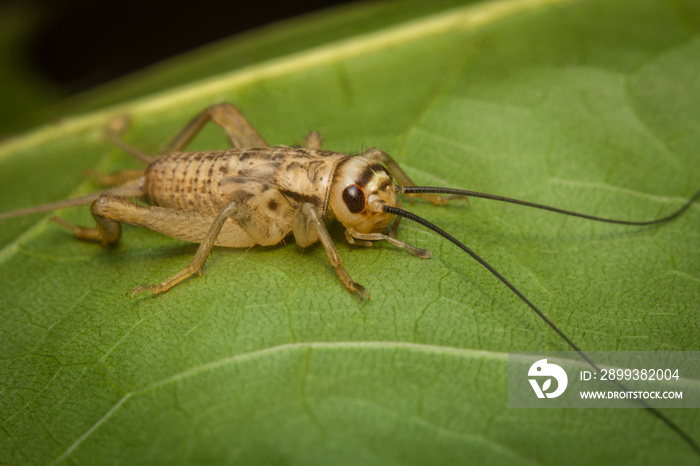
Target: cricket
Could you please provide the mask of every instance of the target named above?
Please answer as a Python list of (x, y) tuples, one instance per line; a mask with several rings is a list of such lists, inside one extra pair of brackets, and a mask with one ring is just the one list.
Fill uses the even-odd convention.
[[(141, 293), (164, 293), (194, 274), (201, 275), (203, 266), (214, 246), (241, 248), (276, 245), (291, 235), (301, 248), (320, 242), (343, 285), (362, 300), (371, 298), (365, 287), (354, 281), (344, 265), (325, 223), (335, 219), (345, 227), (345, 238), (349, 243), (369, 247), (379, 241), (385, 241), (423, 259), (430, 258), (430, 251), (405, 243), (396, 237), (402, 218), (416, 222), (445, 238), (477, 261), (507, 287), (591, 366), (598, 371), (598, 366), (553, 322), (514, 285), (478, 254), (441, 228), (403, 208), (399, 195), (417, 197), (439, 206), (446, 206), (450, 200), (474, 197), (521, 205), (588, 220), (624, 225), (644, 226), (668, 222), (684, 213), (700, 196), (699, 190), (676, 210), (661, 218), (641, 221), (604, 218), (512, 198), (453, 188), (417, 186), (390, 154), (373, 148), (355, 156), (323, 150), (321, 134), (310, 132), (303, 147), (279, 146), (271, 147), (232, 104), (220, 103), (209, 107), (193, 118), (174, 138), (160, 157), (152, 157), (132, 147), (120, 138), (126, 127), (126, 118), (116, 118), (106, 129), (107, 138), (148, 166), (143, 170), (131, 170), (104, 177), (118, 186), (89, 195), (0, 214), (0, 220), (88, 204), (97, 227), (74, 226), (58, 216), (51, 219), (71, 231), (77, 239), (100, 242), (104, 246), (114, 245), (121, 238), (121, 223), (145, 227), (168, 236), (200, 244), (193, 258), (183, 270), (159, 283), (138, 286), (126, 293), (132, 298)], [(182, 152), (207, 122), (213, 122), (225, 130), (233, 148), (229, 150)], [(640, 401), (647, 410), (673, 430), (700, 455), (700, 446), (675, 423), (658, 410)], [(149, 205), (137, 204), (128, 198), (140, 198)]]

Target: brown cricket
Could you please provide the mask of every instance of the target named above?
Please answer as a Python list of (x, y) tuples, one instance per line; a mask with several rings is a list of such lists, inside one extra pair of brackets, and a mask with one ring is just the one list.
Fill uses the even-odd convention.
[[(453, 198), (477, 197), (527, 206), (596, 221), (628, 225), (651, 225), (671, 220), (682, 214), (700, 195), (700, 190), (676, 211), (662, 218), (648, 221), (617, 220), (593, 216), (526, 201), (461, 189), (416, 186), (395, 160), (385, 152), (372, 148), (356, 156), (322, 150), (320, 133), (310, 133), (303, 148), (284, 146), (270, 147), (234, 106), (223, 102), (207, 108), (188, 123), (176, 136), (160, 157), (154, 158), (131, 147), (118, 137), (124, 128), (125, 119), (115, 119), (106, 133), (113, 142), (148, 165), (145, 170), (122, 172), (106, 178), (127, 182), (115, 188), (85, 196), (1, 214), (2, 219), (91, 203), (91, 212), (97, 223), (95, 228), (76, 226), (56, 216), (52, 219), (71, 230), (78, 239), (100, 241), (104, 246), (116, 243), (121, 237), (121, 223), (140, 225), (169, 236), (200, 244), (195, 256), (185, 269), (160, 283), (136, 287), (128, 293), (132, 297), (141, 292), (162, 293), (201, 270), (214, 245), (237, 248), (277, 244), (291, 233), (299, 246), (304, 247), (320, 241), (338, 275), (348, 290), (369, 298), (366, 288), (352, 280), (345, 268), (324, 222), (335, 218), (344, 225), (347, 242), (368, 246), (374, 241), (385, 240), (422, 258), (431, 257), (428, 251), (408, 245), (396, 238), (401, 217), (413, 220), (441, 235), (466, 252), (494, 275), (527, 305), (595, 370), (601, 370), (578, 346), (509, 281), (471, 249), (432, 223), (403, 209), (397, 194), (415, 195), (438, 205), (446, 205), (449, 200), (436, 194), (449, 194)], [(226, 131), (234, 148), (220, 151), (180, 152), (210, 120)], [(675, 432), (699, 455), (700, 446), (674, 422), (644, 401), (638, 402)], [(152, 205), (146, 206), (129, 201), (130, 196), (142, 198)], [(629, 390), (619, 382), (613, 382), (624, 390)]]
[[(97, 223), (95, 228), (76, 226), (56, 216), (53, 220), (71, 230), (77, 239), (100, 241), (105, 246), (116, 243), (121, 237), (120, 223), (139, 225), (172, 237), (201, 244), (192, 261), (184, 270), (158, 284), (137, 287), (130, 291), (130, 297), (147, 290), (155, 294), (166, 291), (200, 270), (214, 246), (241, 248), (257, 245), (276, 245), (292, 232), (299, 247), (306, 247), (320, 240), (340, 278), (349, 290), (369, 298), (366, 288), (352, 280), (345, 268), (324, 222), (335, 217), (346, 227), (346, 237), (349, 242), (369, 246), (371, 241), (386, 240), (421, 257), (430, 257), (429, 251), (409, 246), (396, 239), (397, 221), (387, 236), (382, 233), (395, 216), (382, 210), (383, 205), (400, 206), (392, 176), (403, 186), (415, 185), (397, 163), (383, 151), (371, 149), (357, 156), (321, 150), (321, 135), (316, 132), (309, 133), (304, 148), (284, 146), (270, 147), (234, 106), (223, 103), (207, 108), (186, 125), (160, 157), (154, 159), (127, 145), (117, 136), (123, 129), (124, 119), (115, 119), (108, 130), (108, 137), (121, 147), (149, 165), (145, 171), (131, 171), (109, 176), (118, 180), (132, 179), (123, 185), (87, 196), (2, 214), (0, 219), (91, 203), (91, 212)], [(234, 149), (202, 152), (180, 152), (209, 120), (225, 128)], [(436, 204), (446, 203), (445, 199), (433, 194), (417, 194)], [(141, 197), (152, 206), (145, 206), (129, 201), (129, 197)]]

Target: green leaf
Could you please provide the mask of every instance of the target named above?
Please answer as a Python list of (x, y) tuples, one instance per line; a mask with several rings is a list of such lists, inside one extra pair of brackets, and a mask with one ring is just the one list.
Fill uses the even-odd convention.
[[(330, 228), (347, 269), (373, 296), (367, 303), (345, 291), (319, 245), (302, 250), (293, 244), (238, 250), (217, 249), (205, 265), (203, 277), (190, 279), (163, 295), (129, 300), (123, 294), (133, 286), (157, 282), (185, 267), (197, 246), (125, 225), (121, 245), (111, 250), (73, 240), (65, 230), (40, 215), (3, 221), (0, 232), (1, 394), (0, 456), (8, 463), (149, 464), (233, 463), (348, 464), (526, 464), (697, 463), (697, 457), (681, 438), (643, 409), (508, 409), (506, 353), (521, 350), (566, 350), (568, 346), (507, 289), (461, 251), (417, 225), (403, 221), (400, 239), (433, 252), (433, 259), (423, 261), (385, 243), (366, 248), (346, 244), (340, 226)], [(193, 115), (212, 102), (232, 101), (271, 144), (299, 144), (310, 130), (320, 130), (329, 150), (358, 152), (375, 145), (391, 152), (418, 184), (465, 187), (615, 218), (652, 219), (678, 208), (700, 185), (700, 38), (700, 7), (693, 1), (523, 1), (483, 2), (430, 15), (250, 66), (182, 88), (38, 129), (0, 147), (0, 213), (94, 190), (80, 175), (87, 168), (110, 170), (134, 166), (129, 157), (101, 140), (101, 131), (109, 117), (128, 112), (134, 121), (126, 139), (152, 153)], [(584, 350), (698, 350), (700, 292), (700, 211), (696, 204), (671, 224), (643, 228), (601, 224), (475, 199), (441, 208), (419, 201), (409, 208), (463, 240), (509, 279)], [(663, 411), (697, 442), (700, 429), (696, 410)], [(192, 147), (218, 149), (226, 142), (221, 132), (209, 127)], [(69, 221), (92, 224), (86, 208), (61, 212)]]

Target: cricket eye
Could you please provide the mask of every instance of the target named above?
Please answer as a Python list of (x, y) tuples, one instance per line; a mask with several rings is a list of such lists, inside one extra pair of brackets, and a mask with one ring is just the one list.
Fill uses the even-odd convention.
[(342, 194), (342, 198), (347, 207), (350, 212), (355, 214), (359, 213), (364, 209), (365, 203), (365, 197), (363, 192), (361, 188), (355, 184), (349, 186), (344, 190)]

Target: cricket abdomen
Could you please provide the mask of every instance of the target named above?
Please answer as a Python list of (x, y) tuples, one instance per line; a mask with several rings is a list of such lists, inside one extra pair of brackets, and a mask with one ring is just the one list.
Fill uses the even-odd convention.
[[(144, 176), (143, 191), (148, 201), (155, 206), (175, 210), (200, 213), (204, 221), (210, 223), (233, 200), (251, 208), (260, 214), (258, 224), (266, 232), (253, 238), (233, 219), (229, 219), (217, 239), (217, 245), (232, 247), (246, 247), (254, 244), (269, 245), (277, 244), (290, 232), (293, 215), (292, 207), (279, 192), (276, 185), (276, 173), (284, 154), (268, 148), (255, 149), (236, 149), (208, 152), (176, 153), (163, 156), (150, 164)], [(192, 241), (199, 235), (178, 234), (173, 236)]]
[(219, 185), (222, 179), (237, 168), (242, 150), (230, 150), (207, 152), (177, 153), (160, 157), (149, 166), (145, 174), (143, 187), (146, 197), (153, 205), (187, 211), (197, 212), (209, 216), (214, 216), (230, 201), (221, 192)]

